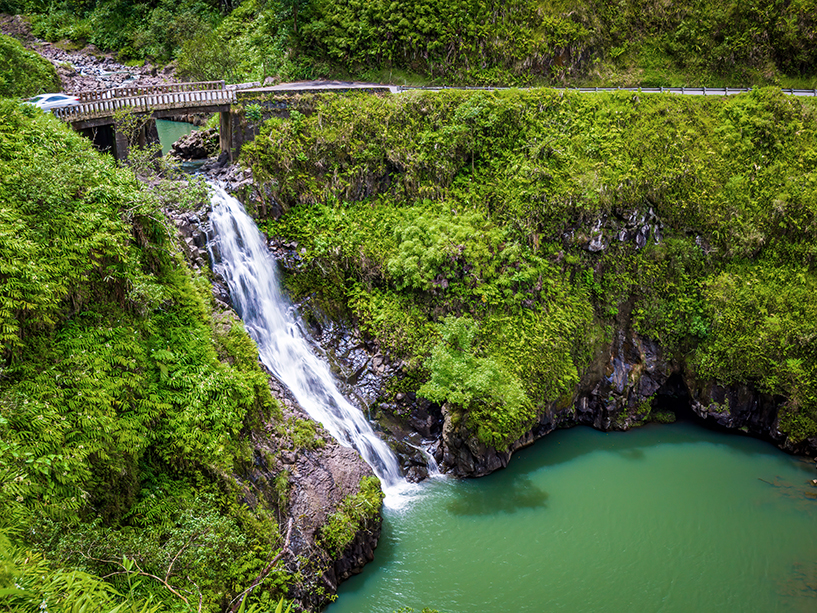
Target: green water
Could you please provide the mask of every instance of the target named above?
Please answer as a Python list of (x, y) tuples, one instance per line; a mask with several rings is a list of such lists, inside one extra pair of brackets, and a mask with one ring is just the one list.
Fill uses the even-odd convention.
[(338, 601), (328, 607), (327, 613), (390, 613), (406, 605), (418, 611), (425, 606), (456, 613), (629, 612), (730, 612), (817, 611), (817, 498), (809, 480), (817, 477), (814, 467), (755, 439), (712, 432), (691, 424), (680, 423), (666, 426), (650, 426), (626, 433), (604, 433), (583, 427), (554, 433), (515, 455), (508, 469), (474, 481), (434, 480), (400, 509), (386, 509), (383, 534), (372, 565), (341, 586)]
[(162, 151), (162, 155), (166, 155), (170, 150), (173, 144), (180, 138), (188, 134), (197, 129), (195, 125), (188, 123), (157, 119), (156, 124)]

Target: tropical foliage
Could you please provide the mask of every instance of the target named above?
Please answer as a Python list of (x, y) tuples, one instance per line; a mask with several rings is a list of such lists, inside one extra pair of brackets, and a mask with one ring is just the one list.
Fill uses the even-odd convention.
[(180, 70), (192, 78), (262, 79), (267, 76), (294, 78), (353, 75), (364, 79), (416, 83), (483, 84), (660, 85), (748, 85), (784, 83), (815, 87), (817, 56), (813, 42), (817, 31), (817, 5), (814, 0), (738, 2), (732, 0), (669, 2), (662, 0), (624, 0), (613, 3), (596, 0), (413, 0), (409, 1), (285, 0), (200, 0), (140, 2), (129, 0), (3, 0), (0, 11), (33, 14), (34, 34), (53, 40), (64, 38), (118, 52), (124, 58), (150, 58), (162, 62), (178, 57)]
[[(242, 505), (234, 476), (253, 456), (247, 437), (253, 427), (280, 419), (280, 410), (270, 394), (267, 378), (258, 365), (257, 350), (237, 320), (225, 314), (214, 320), (210, 281), (188, 271), (156, 197), (141, 186), (132, 173), (92, 149), (91, 143), (40, 110), (0, 100), (0, 529), (13, 543), (2, 542), (11, 573), (24, 592), (2, 592), (1, 607), (13, 601), (23, 608), (41, 596), (55, 610), (81, 610), (80, 591), (95, 594), (113, 610), (150, 610), (149, 602), (185, 608), (217, 610), (254, 580), (264, 564), (281, 546), (273, 507)], [(286, 574), (276, 571), (254, 595), (261, 602), (284, 585)], [(111, 585), (95, 584), (93, 576), (110, 576)], [(37, 566), (54, 570), (44, 580)], [(59, 560), (64, 569), (58, 571), (46, 560)], [(20, 552), (31, 550), (42, 552), (42, 558)]]
[(817, 433), (817, 315), (809, 298), (817, 283), (817, 108), (771, 88), (736, 97), (696, 99), (672, 95), (559, 93), (550, 90), (416, 93), (390, 97), (351, 95), (301, 99), (291, 120), (271, 120), (243, 154), (288, 213), (266, 224), (268, 232), (297, 240), (308, 267), (289, 281), (295, 293), (319, 291), (335, 308), (357, 318), (363, 328), (406, 359), (412, 387), (435, 401), (456, 403), (484, 442), (500, 447), (514, 439), (535, 414), (553, 406), (565, 406), (595, 351), (624, 317), (631, 317), (637, 331), (656, 339), (696, 377), (729, 383), (744, 382), (787, 399), (780, 426), (794, 441)]
[(29, 97), (42, 93), (60, 91), (60, 83), (55, 70), (51, 63), (32, 51), (28, 51), (17, 41), (7, 36), (0, 34), (0, 97)]
[(384, 496), (381, 490), (379, 480), (375, 477), (365, 477), (360, 484), (360, 488), (358, 492), (345, 498), (339, 505), (335, 513), (331, 514), (320, 531), (319, 542), (326, 551), (333, 555), (338, 555), (349, 545), (360, 531), (372, 528), (374, 523), (380, 520), (380, 510)]

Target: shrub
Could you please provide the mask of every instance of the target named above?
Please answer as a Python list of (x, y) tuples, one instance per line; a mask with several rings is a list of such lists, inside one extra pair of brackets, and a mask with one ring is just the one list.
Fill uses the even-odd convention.
[(42, 93), (61, 91), (61, 84), (52, 64), (34, 52), (26, 50), (19, 42), (8, 36), (0, 34), (0, 97), (29, 97)]
[(379, 517), (383, 496), (379, 480), (375, 477), (367, 477), (361, 480), (359, 492), (348, 496), (338, 505), (337, 510), (329, 516), (325, 524), (320, 530), (318, 541), (321, 546), (333, 556), (339, 556), (361, 530), (366, 529), (371, 521)]

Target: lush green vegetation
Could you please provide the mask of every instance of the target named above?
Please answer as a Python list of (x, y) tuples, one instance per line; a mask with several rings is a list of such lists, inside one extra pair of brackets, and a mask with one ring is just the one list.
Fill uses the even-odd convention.
[[(248, 435), (261, 424), (280, 422), (280, 409), (270, 394), (267, 378), (258, 365), (257, 350), (236, 318), (214, 312), (209, 278), (190, 274), (156, 196), (138, 182), (132, 172), (93, 150), (91, 144), (49, 115), (6, 99), (0, 102), (0, 610), (80, 610), (89, 598), (99, 611), (197, 610), (220, 610), (252, 583), (281, 546), (274, 503), (246, 506), (240, 478), (254, 458)], [(289, 576), (276, 568), (253, 594), (259, 603), (276, 601)]]
[(66, 39), (82, 45), (92, 43), (101, 49), (117, 51), (123, 59), (140, 59), (149, 57), (168, 62), (178, 51), (182, 43), (209, 29), (220, 20), (224, 2), (199, 0), (136, 2), (125, 0), (86, 1), (82, 0), (2, 0), (0, 4), (0, 11), (13, 14), (27, 14), (32, 16), (32, 33), (36, 36), (54, 41)]
[(326, 0), (200, 0), (136, 2), (129, 0), (3, 0), (0, 11), (34, 14), (34, 33), (52, 40), (64, 38), (118, 52), (123, 58), (152, 58), (162, 63), (178, 57), (180, 70), (192, 78), (262, 79), (267, 76), (293, 77), (348, 76), (393, 82), (467, 84), (673, 85), (744, 85), (777, 84), (815, 87), (817, 4), (814, 0), (706, 1), (623, 0), (613, 3), (596, 0), (415, 0), (411, 2)]
[[(483, 441), (500, 448), (520, 435), (536, 413), (566, 405), (595, 351), (629, 317), (638, 332), (658, 340), (693, 379), (744, 382), (787, 399), (780, 425), (794, 441), (817, 433), (817, 311), (812, 297), (817, 285), (817, 108), (768, 88), (737, 97), (696, 99), (672, 95), (564, 94), (551, 90), (417, 93), (383, 98), (363, 95), (302, 97), (288, 120), (268, 120), (260, 136), (243, 151), (258, 181), (266, 182), (288, 213), (265, 224), (267, 232), (297, 240), (308, 266), (288, 282), (296, 295), (317, 291), (325, 303), (356, 317), (362, 327), (410, 365), (407, 379), (394, 388), (419, 390), (436, 401), (448, 401)], [(643, 249), (635, 243), (635, 233), (648, 227), (650, 234)]]
[(17, 41), (7, 36), (0, 34), (0, 97), (29, 97), (42, 93), (60, 91), (60, 83), (55, 70), (51, 63), (35, 53), (27, 50)]
[(318, 60), (374, 75), (397, 69), (456, 83), (486, 84), (575, 83), (582, 82), (657, 85), (735, 83), (767, 83), (782, 75), (814, 77), (814, 50), (809, 41), (814, 37), (816, 4), (809, 2), (705, 2), (696, 0), (670, 3), (654, 0), (627, 0), (613, 3), (596, 0), (513, 1), (422, 0), (397, 4), (381, 0), (357, 3), (340, 0), (315, 0), (309, 4), (309, 18), (298, 34), (299, 47)]
[(345, 498), (340, 504), (335, 512), (330, 516), (320, 532), (319, 542), (323, 548), (333, 556), (339, 555), (353, 540), (360, 531), (369, 528), (373, 522), (379, 519), (383, 496), (379, 481), (376, 477), (366, 477), (360, 482), (360, 491)]

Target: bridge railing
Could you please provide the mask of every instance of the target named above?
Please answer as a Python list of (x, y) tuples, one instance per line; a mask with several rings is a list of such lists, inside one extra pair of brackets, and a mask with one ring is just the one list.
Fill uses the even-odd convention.
[(152, 111), (179, 108), (215, 106), (232, 103), (234, 99), (234, 92), (225, 89), (215, 90), (168, 92), (134, 96), (105, 98), (87, 102), (72, 106), (54, 109), (52, 114), (65, 121), (72, 122), (112, 116), (118, 111), (126, 108), (136, 113), (147, 113)]
[(89, 102), (114, 98), (123, 98), (147, 95), (196, 91), (219, 90), (224, 90), (226, 86), (225, 81), (216, 81), (191, 82), (130, 87), (121, 87), (104, 90), (99, 90), (79, 93), (78, 96), (81, 102)]

